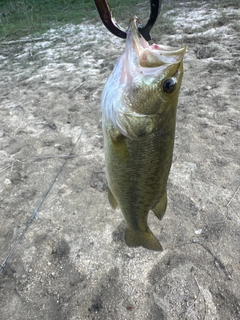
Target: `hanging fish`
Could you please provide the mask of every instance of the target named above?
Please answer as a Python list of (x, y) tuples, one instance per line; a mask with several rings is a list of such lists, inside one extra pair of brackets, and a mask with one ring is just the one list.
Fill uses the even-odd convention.
[(137, 247), (142, 246), (150, 250), (161, 251), (162, 247), (148, 226), (147, 220), (150, 209), (161, 220), (164, 215), (167, 204), (167, 194), (166, 187), (172, 160), (174, 141), (177, 103), (183, 75), (183, 58), (186, 48), (177, 49), (171, 47), (154, 44), (150, 46), (146, 40), (139, 34), (137, 17), (133, 17), (130, 22), (130, 26), (127, 37), (125, 50), (107, 81), (102, 96), (102, 120), (104, 139), (104, 145), (107, 176), (109, 201), (113, 209), (120, 208), (126, 221), (125, 242), (130, 247)]

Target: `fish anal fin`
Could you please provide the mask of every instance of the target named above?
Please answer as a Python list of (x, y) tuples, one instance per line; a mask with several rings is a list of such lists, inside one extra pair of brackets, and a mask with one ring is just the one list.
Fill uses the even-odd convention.
[(162, 219), (165, 213), (167, 205), (167, 193), (165, 192), (162, 197), (161, 197), (159, 201), (152, 209), (152, 210), (156, 216), (159, 220), (163, 220)]
[(163, 249), (161, 245), (155, 237), (150, 230), (147, 232), (143, 232), (137, 231), (127, 228), (126, 227), (125, 234), (125, 238), (126, 244), (130, 247), (139, 247), (141, 246), (147, 249), (155, 251), (163, 251)]
[(118, 204), (109, 187), (108, 190), (108, 196), (109, 202), (111, 206), (114, 210), (118, 207)]

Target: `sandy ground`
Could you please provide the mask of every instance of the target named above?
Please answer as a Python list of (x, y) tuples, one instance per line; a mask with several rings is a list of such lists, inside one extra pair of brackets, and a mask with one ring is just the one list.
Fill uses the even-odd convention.
[[(149, 225), (164, 247), (163, 253), (152, 252), (142, 248), (131, 249), (126, 246), (124, 240), (124, 221), (120, 211), (114, 212), (108, 204), (101, 125), (100, 99), (104, 84), (117, 58), (124, 49), (124, 41), (114, 37), (100, 25), (83, 24), (78, 26), (69, 25), (56, 30), (52, 29), (36, 41), (25, 38), (16, 43), (0, 43), (0, 232), (0, 257), (3, 271), (0, 276), (0, 307), (2, 320), (25, 320), (126, 319), (143, 320), (147, 319), (234, 320), (240, 319), (240, 170), (239, 162), (240, 114), (239, 86), (240, 82), (239, 8), (211, 9), (204, 0), (194, 9), (188, 4), (180, 3), (168, 16), (175, 15), (174, 22), (177, 32), (173, 35), (161, 34), (157, 40), (163, 44), (176, 46), (187, 45), (185, 60), (185, 73), (179, 103), (173, 166), (168, 183), (169, 203), (166, 215), (161, 222), (150, 213)], [(38, 210), (38, 219), (34, 219), (6, 265), (4, 261), (31, 217)], [(53, 186), (49, 193), (43, 198), (53, 181)]]

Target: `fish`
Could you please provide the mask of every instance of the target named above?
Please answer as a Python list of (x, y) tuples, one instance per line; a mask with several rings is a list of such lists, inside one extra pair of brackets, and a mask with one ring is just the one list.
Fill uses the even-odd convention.
[(186, 50), (185, 46), (181, 49), (155, 44), (150, 45), (138, 32), (139, 19), (135, 16), (131, 18), (127, 35), (125, 50), (118, 60), (103, 89), (101, 102), (105, 160), (108, 186), (108, 198), (112, 209), (120, 208), (126, 222), (125, 241), (128, 247), (143, 247), (150, 250), (159, 251), (163, 250), (162, 246), (148, 226), (148, 214), (151, 209), (160, 221), (165, 213), (167, 205), (167, 183), (173, 155), (177, 104), (183, 75), (183, 57)]

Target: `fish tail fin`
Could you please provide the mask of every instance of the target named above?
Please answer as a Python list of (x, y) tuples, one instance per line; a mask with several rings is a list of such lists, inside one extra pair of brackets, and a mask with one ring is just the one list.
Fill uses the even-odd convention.
[(161, 245), (150, 230), (146, 232), (135, 231), (131, 229), (127, 228), (126, 227), (125, 234), (125, 238), (126, 244), (130, 247), (139, 247), (141, 246), (150, 250), (157, 251), (163, 251), (163, 249)]

